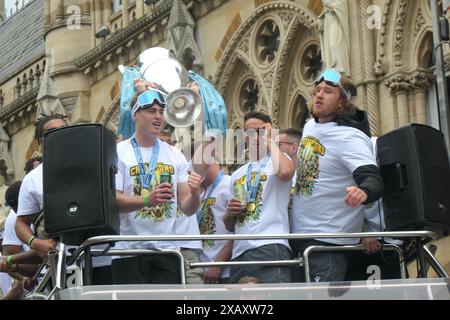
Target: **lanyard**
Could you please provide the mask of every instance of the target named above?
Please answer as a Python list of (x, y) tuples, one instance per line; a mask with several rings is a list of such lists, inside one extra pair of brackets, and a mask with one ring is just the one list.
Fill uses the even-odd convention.
[(140, 180), (142, 188), (147, 189), (149, 188), (156, 165), (159, 154), (160, 149), (158, 139), (156, 139), (153, 149), (152, 154), (148, 168), (148, 172), (146, 169), (143, 160), (141, 151), (138, 142), (134, 136), (131, 140), (136, 158), (138, 162), (139, 166), (139, 172)]
[(207, 191), (208, 187), (205, 191), (202, 198), (201, 207), (197, 212), (197, 220), (199, 225), (201, 224), (203, 217), (203, 213), (206, 206), (207, 200), (209, 199), (213, 192), (220, 183), (224, 176), (224, 174), (221, 170), (218, 175), (216, 177), (214, 182), (209, 188), (210, 188), (207, 194)]
[(271, 156), (267, 156), (261, 163), (260, 167), (255, 177), (253, 185), (252, 185), (251, 181), (252, 171), (252, 164), (249, 164), (247, 171), (246, 181), (247, 185), (247, 203), (250, 203), (255, 201), (257, 193), (258, 185), (260, 181), (262, 171), (263, 171), (267, 164)]

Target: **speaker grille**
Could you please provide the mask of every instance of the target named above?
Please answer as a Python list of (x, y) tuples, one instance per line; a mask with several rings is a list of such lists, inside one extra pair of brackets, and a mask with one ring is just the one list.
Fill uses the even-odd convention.
[(412, 124), (393, 131), (379, 138), (377, 142), (380, 170), (385, 186), (385, 191), (383, 199), (386, 226), (386, 230), (438, 229), (450, 229), (450, 212), (448, 207), (450, 199), (449, 181), (450, 177), (450, 167), (442, 133), (431, 127), (418, 124)]
[(51, 132), (44, 137), (44, 208), (45, 228), (48, 235), (53, 236), (64, 236), (68, 239), (67, 244), (79, 244), (87, 238), (92, 236), (106, 234), (117, 234), (119, 230), (119, 221), (115, 198), (114, 175), (109, 175), (112, 168), (117, 166), (117, 160), (114, 135), (102, 126), (98, 124), (72, 126), (59, 129)]

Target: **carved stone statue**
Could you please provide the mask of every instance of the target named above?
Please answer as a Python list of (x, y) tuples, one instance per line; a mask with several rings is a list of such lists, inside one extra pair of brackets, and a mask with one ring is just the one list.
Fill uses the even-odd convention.
[(8, 135), (0, 124), (0, 167), (5, 168), (5, 178), (7, 179), (12, 176), (15, 174), (14, 165), (8, 150), (8, 144), (10, 140), (9, 136)]
[(348, 5), (347, 0), (322, 0), (324, 7), (323, 12), (318, 16), (317, 26), (320, 36), (322, 55), (326, 68), (332, 68), (350, 77), (349, 54), (350, 56), (350, 34), (348, 18)]
[(0, 175), (0, 230), (3, 230), (6, 219), (9, 213), (10, 209), (5, 203), (5, 194), (8, 187), (5, 183), (5, 178), (1, 173)]

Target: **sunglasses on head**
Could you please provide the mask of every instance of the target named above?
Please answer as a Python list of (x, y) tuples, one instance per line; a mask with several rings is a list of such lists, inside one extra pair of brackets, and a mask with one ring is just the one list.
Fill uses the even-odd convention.
[(325, 81), (328, 85), (341, 88), (347, 97), (348, 101), (350, 99), (352, 95), (351, 91), (344, 88), (341, 81), (342, 77), (340, 73), (335, 70), (331, 69), (326, 69), (328, 70), (325, 70), (321, 73), (319, 75), (314, 82), (316, 86), (322, 82), (323, 81)]
[(158, 91), (154, 89), (150, 89), (140, 94), (135, 104), (132, 109), (132, 110), (133, 115), (138, 109), (152, 106), (155, 102), (156, 103), (162, 107), (165, 107), (166, 103), (163, 94)]

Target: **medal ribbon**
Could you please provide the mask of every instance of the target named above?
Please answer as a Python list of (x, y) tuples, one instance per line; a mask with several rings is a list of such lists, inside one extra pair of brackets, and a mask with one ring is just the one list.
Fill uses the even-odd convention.
[(155, 169), (157, 161), (159, 154), (160, 148), (158, 139), (156, 139), (153, 149), (151, 157), (148, 168), (148, 171), (146, 170), (141, 151), (140, 147), (135, 137), (134, 136), (131, 140), (136, 158), (138, 162), (139, 168), (139, 173), (141, 185), (143, 189), (148, 189), (150, 185)]
[(257, 173), (254, 180), (253, 184), (253, 186), (251, 182), (252, 168), (252, 164), (249, 164), (247, 171), (246, 181), (247, 187), (247, 203), (250, 203), (255, 201), (257, 195), (257, 191), (261, 176), (262, 171), (263, 171), (267, 164), (271, 156), (267, 156), (261, 163), (261, 164)]
[(208, 187), (205, 191), (202, 199), (201, 206), (197, 211), (196, 213), (199, 226), (200, 226), (203, 218), (204, 209), (205, 209), (207, 201), (212, 194), (213, 192), (220, 183), (224, 176), (224, 172), (220, 171), (216, 178), (214, 182), (209, 188), (209, 190), (207, 194)]

